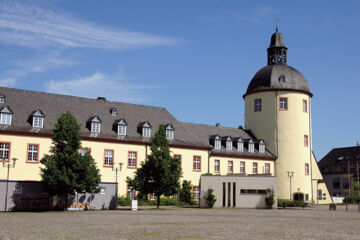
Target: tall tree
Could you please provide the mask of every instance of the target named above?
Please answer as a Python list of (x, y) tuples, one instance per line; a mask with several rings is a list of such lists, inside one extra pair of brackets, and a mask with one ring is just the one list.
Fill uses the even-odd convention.
[(177, 193), (180, 182), (180, 178), (182, 174), (180, 166), (180, 160), (171, 156), (168, 144), (168, 140), (166, 138), (166, 129), (164, 125), (160, 125), (158, 130), (152, 139), (150, 144), (151, 154), (147, 156), (147, 160), (141, 163), (141, 167), (137, 170), (133, 179), (127, 178), (128, 184), (141, 193), (154, 193), (157, 199), (157, 209), (160, 205), (160, 196), (164, 195), (168, 196)]
[(88, 152), (83, 157), (80, 152), (81, 142), (80, 127), (75, 118), (71, 113), (67, 112), (57, 120), (53, 132), (52, 145), (50, 150), (50, 154), (46, 154), (40, 161), (44, 166), (41, 171), (42, 182), (46, 192), (51, 196), (56, 195), (65, 199), (65, 208), (68, 204), (68, 196), (74, 194), (74, 192), (84, 192), (95, 193), (99, 192), (100, 173), (94, 160)]

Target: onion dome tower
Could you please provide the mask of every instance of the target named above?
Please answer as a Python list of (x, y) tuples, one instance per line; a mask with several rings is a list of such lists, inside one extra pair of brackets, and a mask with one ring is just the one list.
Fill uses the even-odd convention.
[(267, 144), (268, 150), (277, 156), (275, 164), (275, 174), (278, 180), (278, 199), (302, 199), (306, 201), (312, 201), (313, 189), (311, 177), (312, 171), (311, 126), (310, 101), (312, 96), (308, 83), (304, 76), (297, 70), (287, 65), (287, 49), (284, 43), (283, 35), (277, 30), (272, 34), (269, 47), (267, 50), (267, 66), (263, 67), (256, 73), (248, 86), (247, 90), (243, 97), (245, 101), (245, 128), (250, 130), (259, 138), (264, 139)]

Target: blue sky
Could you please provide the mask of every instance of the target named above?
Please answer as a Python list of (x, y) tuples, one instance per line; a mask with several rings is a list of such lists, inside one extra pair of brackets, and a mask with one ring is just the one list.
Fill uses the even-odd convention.
[(219, 122), (224, 126), (236, 127), (244, 122), (244, 102), (242, 98), (249, 82), (258, 69), (266, 65), (266, 51), (277, 20), (288, 50), (288, 64), (304, 74), (314, 95), (312, 106), (313, 148), (318, 160), (334, 147), (351, 146), (360, 141), (359, 80), (360, 32), (360, 1), (300, 1), (146, 1), (123, 1), (68, 0), (58, 1), (33, 0), (29, 1), (0, 1), (0, 85), (24, 89), (59, 93), (95, 98), (103, 95), (110, 100), (166, 107), (179, 121), (209, 124)]

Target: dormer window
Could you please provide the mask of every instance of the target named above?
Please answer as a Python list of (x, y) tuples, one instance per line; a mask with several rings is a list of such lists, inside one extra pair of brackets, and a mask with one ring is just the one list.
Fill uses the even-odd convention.
[(0, 124), (9, 125), (11, 125), (13, 112), (9, 106), (8, 106), (4, 107), (4, 108), (0, 110)]
[(35, 111), (32, 115), (32, 126), (35, 128), (43, 128), (44, 118), (45, 116), (41, 110), (39, 110)]
[(219, 136), (215, 136), (214, 141), (214, 149), (220, 150), (221, 148), (221, 138)]
[(115, 108), (111, 108), (110, 111), (111, 115), (113, 116), (117, 116), (117, 109)]
[(120, 119), (118, 123), (117, 122), (118, 126), (117, 131), (118, 135), (122, 135), (125, 136), (126, 134), (127, 125), (128, 125), (125, 119), (123, 118), (121, 119)]
[(232, 145), (233, 145), (231, 137), (227, 137), (226, 140), (226, 150), (232, 150)]
[(151, 127), (152, 127), (150, 123), (147, 121), (143, 123), (142, 126), (142, 135), (143, 137), (147, 137), (147, 138), (151, 137)]
[(96, 133), (100, 133), (101, 129), (101, 122), (102, 122), (100, 118), (97, 116), (93, 117), (90, 121), (91, 125), (90, 131), (91, 129), (91, 132)]
[(248, 143), (248, 152), (254, 152), (254, 143), (252, 139), (250, 139)]
[(2, 94), (0, 94), (0, 104), (5, 103), (5, 96)]
[(244, 146), (242, 138), (239, 138), (237, 142), (237, 150), (239, 151), (243, 151)]
[(174, 137), (174, 130), (175, 130), (172, 124), (171, 123), (167, 125), (166, 128), (166, 138), (172, 140)]
[(265, 153), (265, 143), (261, 140), (259, 143), (259, 152), (261, 153)]

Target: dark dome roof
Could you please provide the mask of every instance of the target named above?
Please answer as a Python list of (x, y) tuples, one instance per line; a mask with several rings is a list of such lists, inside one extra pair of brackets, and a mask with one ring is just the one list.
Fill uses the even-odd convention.
[(285, 47), (283, 35), (279, 32), (278, 33), (278, 29), (276, 29), (276, 32), (272, 34), (270, 43), (270, 47)]
[(294, 90), (306, 92), (312, 95), (310, 91), (308, 83), (304, 76), (300, 72), (293, 68), (284, 64), (275, 64), (269, 65), (264, 67), (257, 72), (251, 81), (248, 87), (247, 91), (245, 95), (251, 93), (264, 90)]

